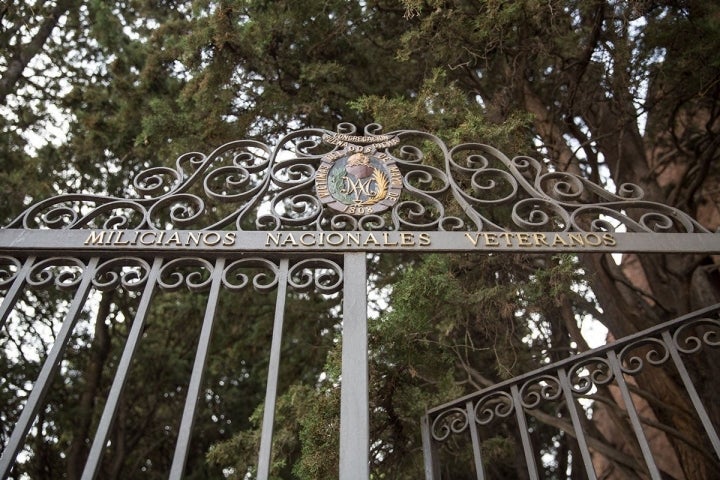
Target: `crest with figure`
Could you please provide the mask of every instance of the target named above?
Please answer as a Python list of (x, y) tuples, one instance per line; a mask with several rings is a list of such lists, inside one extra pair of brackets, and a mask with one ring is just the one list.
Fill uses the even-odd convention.
[(402, 188), (402, 175), (393, 158), (386, 153), (377, 150), (399, 144), (398, 137), (387, 135), (355, 136), (336, 134), (323, 136), (324, 141), (342, 147), (322, 157), (322, 162), (317, 171), (315, 180), (316, 192), (322, 203), (335, 210), (343, 213), (357, 216), (380, 213), (392, 207), (399, 199)]

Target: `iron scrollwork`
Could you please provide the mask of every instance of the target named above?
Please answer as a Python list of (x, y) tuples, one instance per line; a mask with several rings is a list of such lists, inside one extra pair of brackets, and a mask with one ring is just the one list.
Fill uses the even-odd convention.
[(468, 143), (451, 149), (448, 164), (453, 184), (452, 191), (459, 203), (469, 211), (477, 229), (495, 231), (519, 230), (558, 232), (574, 231), (583, 232), (614, 232), (621, 228), (629, 232), (708, 232), (688, 215), (677, 209), (658, 203), (644, 200), (643, 188), (633, 184), (623, 184), (613, 193), (581, 176), (566, 172), (553, 171), (533, 157), (521, 156), (511, 159), (489, 145)]
[(203, 292), (208, 290), (212, 282), (212, 278), (215, 267), (208, 261), (202, 258), (180, 258), (172, 260), (163, 265), (160, 271), (160, 276), (158, 280), (158, 284), (161, 289), (170, 292), (175, 292), (180, 290), (186, 288), (193, 292)]
[(523, 407), (529, 409), (537, 408), (543, 402), (555, 401), (562, 396), (562, 391), (559, 380), (555, 376), (549, 375), (544, 375), (532, 379), (524, 383), (520, 388), (520, 396)]
[(618, 357), (621, 363), (623, 373), (633, 375), (640, 373), (645, 368), (645, 362), (654, 366), (659, 366), (666, 362), (669, 358), (670, 354), (664, 342), (660, 339), (652, 337), (648, 337), (629, 344), (619, 352)]
[(244, 258), (230, 263), (223, 271), (222, 282), (225, 287), (231, 291), (240, 291), (252, 285), (255, 291), (262, 293), (266, 293), (272, 291), (277, 286), (279, 269), (277, 264), (269, 260), (261, 258)]
[(436, 416), (432, 422), (430, 432), (434, 440), (441, 443), (448, 439), (452, 435), (461, 434), (469, 427), (471, 417), (476, 425), (484, 427), (490, 426), (494, 423), (510, 416), (514, 411), (516, 407), (512, 396), (509, 392), (502, 390), (490, 392), (475, 401), (472, 406), (472, 416), (466, 408), (454, 407), (443, 411)]
[(438, 442), (442, 442), (449, 438), (452, 434), (459, 434), (466, 430), (469, 424), (467, 411), (463, 408), (455, 407), (440, 413), (433, 421), (431, 427), (431, 434), (434, 440)]
[(474, 407), (475, 421), (478, 425), (485, 426), (491, 425), (494, 421), (508, 417), (514, 411), (515, 405), (511, 394), (505, 391), (498, 391), (483, 397), (476, 402)]
[(314, 258), (302, 260), (291, 266), (289, 273), (288, 283), (294, 289), (299, 292), (308, 292), (315, 291), (326, 295), (330, 295), (338, 292), (342, 289), (343, 283), (343, 270), (339, 264), (331, 260), (327, 259)]
[(35, 203), (6, 227), (11, 228), (94, 229), (180, 229), (256, 231), (300, 230), (331, 231), (426, 231), (665, 232), (708, 233), (696, 221), (678, 209), (645, 200), (643, 190), (636, 185), (620, 185), (616, 194), (576, 174), (556, 171), (537, 159), (526, 156), (509, 157), (493, 147), (478, 143), (464, 143), (449, 150), (441, 139), (427, 132), (405, 130), (383, 133), (380, 124), (369, 124), (361, 133), (352, 125), (342, 122), (335, 132), (311, 128), (294, 131), (272, 145), (253, 140), (236, 140), (221, 146), (208, 155), (193, 151), (180, 156), (173, 167), (153, 166), (136, 174), (125, 197), (83, 194), (65, 194)]
[(697, 353), (704, 345), (715, 348), (720, 347), (720, 320), (711, 318), (700, 318), (682, 325), (673, 333), (672, 337), (674, 345), (680, 352), (687, 354)]
[[(719, 304), (707, 310), (715, 312), (711, 315), (706, 314), (693, 318), (679, 318), (644, 331), (640, 337), (616, 341), (539, 369), (513, 381), (511, 385), (506, 384), (485, 389), (429, 410), (428, 414), (433, 420), (430, 425), (430, 434), (434, 442), (442, 443), (452, 435), (464, 432), (471, 421), (464, 404), (473, 403), (475, 423), (480, 426), (487, 426), (510, 415), (516, 409), (530, 409), (541, 408), (545, 405), (557, 405), (563, 402), (563, 390), (568, 390), (575, 397), (591, 396), (599, 387), (615, 385), (623, 381), (615, 376), (640, 374), (647, 365), (660, 366), (678, 359), (672, 359), (673, 351), (691, 355), (706, 347), (716, 348), (720, 345), (720, 320), (716, 317)], [(517, 388), (519, 393), (517, 400), (509, 393), (512, 388)], [(613, 364), (619, 367), (615, 372)]]
[(614, 378), (611, 367), (608, 362), (607, 358), (599, 356), (593, 356), (574, 363), (568, 370), (568, 377), (573, 394), (579, 396), (586, 395), (592, 392), (597, 387), (609, 384)]
[(8, 256), (0, 256), (0, 291), (4, 291), (8, 289), (16, 279), (22, 263), (16, 258)]
[(139, 291), (144, 287), (147, 281), (150, 270), (150, 266), (146, 260), (140, 258), (128, 257), (119, 257), (106, 261), (99, 265), (92, 283), (97, 290), (105, 292), (121, 287), (128, 291)]
[(85, 263), (79, 259), (71, 257), (51, 257), (36, 263), (28, 273), (26, 280), (28, 285), (32, 289), (44, 289), (52, 284), (59, 290), (64, 291), (72, 291), (80, 284), (86, 267)]

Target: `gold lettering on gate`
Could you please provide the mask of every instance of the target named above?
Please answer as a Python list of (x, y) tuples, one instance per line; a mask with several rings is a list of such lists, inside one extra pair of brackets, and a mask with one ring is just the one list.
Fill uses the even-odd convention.
[(576, 232), (548, 233), (526, 232), (464, 232), (465, 239), (475, 248), (505, 248), (510, 247), (533, 248), (547, 248), (552, 249), (578, 247), (614, 247), (618, 245), (614, 233)]
[[(419, 247), (432, 247), (432, 235), (427, 232), (407, 232), (387, 231), (383, 232), (331, 231), (329, 232), (264, 232), (264, 247), (277, 249), (348, 248), (391, 249)], [(605, 247), (610, 248), (618, 246), (617, 239), (614, 233), (608, 232), (464, 232), (462, 236), (471, 248), (497, 250), (519, 248), (541, 250), (546, 249), (554, 251), (562, 250), (575, 251)], [(132, 231), (110, 230), (94, 230), (88, 232), (83, 244), (87, 246), (100, 247), (129, 247), (210, 248), (235, 248), (243, 242), (238, 232), (232, 231), (223, 232), (211, 231), (166, 231), (144, 230)], [(456, 245), (448, 247), (449, 250), (460, 249)], [(358, 207), (348, 205), (349, 209)]]

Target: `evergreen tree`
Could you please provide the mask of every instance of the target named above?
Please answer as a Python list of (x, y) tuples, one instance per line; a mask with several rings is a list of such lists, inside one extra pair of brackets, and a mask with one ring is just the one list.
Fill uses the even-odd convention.
[[(87, 0), (7, 3), (0, 7), (0, 105), (2, 109), (0, 153), (0, 210), (7, 223), (27, 204), (61, 191), (127, 193), (129, 179), (148, 166), (169, 165), (184, 151), (207, 151), (229, 140), (251, 137), (269, 141), (303, 125), (332, 128), (340, 121), (433, 131), (452, 145), (466, 140), (488, 142), (511, 154), (530, 154), (548, 160), (547, 168), (577, 173), (612, 189), (629, 182), (641, 186), (647, 199), (681, 207), (711, 229), (718, 228), (719, 84), (720, 8), (709, 2), (613, 2), (590, 0), (557, 1), (375, 0), (102, 2)], [(718, 300), (716, 268), (712, 258), (692, 255), (625, 256), (619, 266), (603, 255), (546, 258), (514, 255), (376, 259), (379, 285), (392, 285), (391, 309), (371, 323), (373, 475), (379, 478), (419, 478), (421, 471), (418, 419), (423, 409), (587, 348), (578, 328), (578, 318), (597, 317), (617, 339)], [(186, 472), (188, 478), (244, 477), (253, 467), (257, 450), (266, 368), (263, 349), (270, 334), (272, 299), (255, 304), (241, 294), (223, 300), (206, 381), (208, 395), (201, 408)], [(204, 301), (170, 293), (157, 298), (128, 388), (102, 469), (103, 478), (151, 478), (163, 476), (170, 460), (174, 425), (196, 340), (179, 318), (198, 328)], [(102, 292), (96, 312), (86, 312), (28, 445), (29, 453), (17, 472), (36, 478), (77, 478), (102, 407), (96, 399), (105, 397), (138, 301), (131, 292)], [(336, 475), (337, 421), (339, 354), (333, 305), (298, 295), (287, 342), (313, 347), (284, 352), (273, 467), (274, 478), (331, 478)], [(2, 442), (6, 440), (28, 382), (34, 379), (58, 321), (51, 313), (64, 299), (36, 292), (23, 301), (41, 314), (15, 319), (2, 333)], [(702, 443), (696, 426), (665, 413), (682, 409), (681, 388), (672, 377), (640, 378), (640, 386), (657, 399), (659, 417), (675, 424), (681, 434), (671, 440), (686, 478), (711, 478), (718, 466), (677, 437)], [(495, 442), (493, 475), (521, 478), (514, 439), (500, 438)], [(562, 448), (552, 451), (559, 462), (543, 471), (544, 478), (559, 478), (580, 459)], [(720, 362), (707, 360), (694, 365), (700, 384), (712, 385)], [(448, 475), (465, 479), (472, 470), (461, 452)], [(720, 412), (710, 387), (702, 393), (717, 426)], [(67, 122), (68, 138), (49, 139), (57, 123)], [(538, 426), (549, 439), (553, 430)]]

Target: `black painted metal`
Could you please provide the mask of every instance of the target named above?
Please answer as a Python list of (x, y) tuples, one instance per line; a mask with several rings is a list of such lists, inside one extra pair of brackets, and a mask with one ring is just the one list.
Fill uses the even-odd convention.
[[(231, 230), (237, 232), (266, 231), (375, 231), (564, 232), (708, 233), (697, 222), (680, 210), (644, 199), (641, 187), (621, 184), (616, 195), (578, 175), (550, 170), (538, 160), (521, 155), (511, 159), (491, 146), (471, 142), (449, 149), (440, 138), (426, 132), (403, 130), (381, 135), (379, 125), (366, 126), (365, 135), (357, 135), (352, 125), (341, 124), (337, 133), (319, 129), (303, 129), (287, 135), (274, 146), (251, 140), (229, 142), (206, 155), (195, 151), (179, 156), (174, 167), (152, 167), (138, 174), (133, 181), (134, 196), (118, 197), (84, 194), (65, 194), (35, 203), (6, 227), (12, 229), (190, 230), (195, 231)], [(373, 159), (367, 168), (373, 174), (365, 179), (373, 196), (343, 193), (342, 189), (358, 179), (347, 170), (338, 171), (335, 188), (317, 181), (318, 172), (334, 174), (328, 165), (342, 165), (358, 152)], [(397, 168), (399, 178), (382, 166), (383, 162)], [(375, 177), (385, 180), (379, 187)]]
[[(426, 462), (426, 479), (438, 479), (440, 468), (437, 452), (440, 447), (455, 438), (471, 434), (475, 455), (480, 456), (481, 452), (477, 445), (488, 438), (479, 438), (479, 428), (486, 432), (503, 425), (521, 436), (526, 456), (529, 478), (537, 478), (537, 473), (527, 421), (539, 407), (558, 408), (563, 402), (569, 409), (572, 429), (566, 432), (578, 441), (588, 479), (597, 478), (590, 454), (590, 441), (599, 452), (598, 440), (589, 438), (580, 420), (577, 401), (598, 386), (615, 385), (621, 393), (632, 430), (637, 439), (648, 478), (659, 479), (663, 478), (646, 437), (646, 425), (637, 412), (626, 378), (640, 373), (650, 367), (674, 368), (681, 379), (694, 408), (694, 413), (705, 432), (710, 446), (716, 457), (720, 460), (720, 439), (718, 435), (718, 425), (713, 425), (688, 373), (683, 356), (702, 354), (703, 348), (720, 347), (720, 304), (665, 323), (603, 346), (566, 359), (428, 410), (422, 422), (425, 429), (423, 439)], [(484, 478), (481, 464), (476, 463), (479, 478)], [(514, 415), (517, 421), (514, 426), (508, 421)], [(643, 352), (640, 347), (650, 348)]]
[[(502, 252), (720, 252), (720, 236), (709, 232), (680, 210), (644, 200), (641, 188), (623, 184), (615, 194), (576, 175), (551, 170), (537, 159), (521, 156), (511, 159), (492, 147), (475, 142), (449, 148), (432, 133), (405, 130), (382, 134), (379, 125), (369, 125), (361, 136), (351, 125), (341, 124), (337, 132), (308, 128), (288, 134), (273, 146), (253, 140), (233, 141), (206, 155), (195, 151), (180, 156), (173, 167), (151, 167), (133, 178), (132, 193), (125, 198), (86, 194), (65, 194), (37, 202), (0, 231), (0, 291), (7, 291), (0, 307), (0, 324), (5, 324), (27, 289), (60, 288), (74, 293), (66, 318), (0, 461), (0, 477), (7, 478), (62, 359), (68, 338), (92, 290), (122, 289), (141, 292), (133, 323), (94, 437), (82, 479), (96, 478), (152, 299), (157, 291), (209, 292), (169, 478), (182, 477), (220, 292), (252, 288), (259, 293), (278, 292), (258, 468), (258, 478), (268, 478), (286, 290), (344, 293), (343, 379), (341, 400), (340, 479), (368, 478), (366, 252)], [(422, 422), (426, 478), (439, 478), (438, 448), (449, 438), (469, 431), (477, 477), (484, 480), (482, 439), (476, 426), (500, 419), (516, 419), (530, 478), (539, 478), (526, 412), (538, 402), (564, 400), (570, 406), (571, 434), (577, 438), (588, 478), (594, 478), (589, 443), (581, 424), (581, 412), (574, 401), (592, 382), (617, 382), (626, 401), (631, 397), (622, 375), (628, 371), (623, 356), (632, 343), (655, 337), (679, 373), (717, 455), (720, 443), (684, 366), (681, 355), (696, 353), (697, 348), (679, 346), (677, 334), (689, 320), (718, 328), (717, 320), (690, 316), (430, 410)], [(652, 478), (660, 478), (635, 411), (627, 409)], [(579, 364), (588, 369), (590, 359), (604, 365), (604, 376), (592, 375), (586, 384), (577, 382)], [(539, 380), (553, 386), (532, 402), (526, 385)], [(485, 400), (496, 402), (491, 410), (481, 409)], [(711, 336), (697, 339), (697, 343), (712, 344)]]
[(162, 258), (155, 258), (151, 267), (147, 269), (147, 275), (143, 281), (144, 285), (143, 291), (137, 311), (133, 321), (130, 333), (126, 341), (124, 350), (116, 371), (111, 389), (108, 395), (100, 422), (99, 422), (82, 476), (82, 480), (90, 480), (96, 477), (104, 451), (117, 411), (120, 399), (130, 368), (133, 357), (138, 346), (143, 332), (150, 305), (160, 274), (163, 262)]
[[(93, 256), (86, 265), (79, 262), (75, 265), (82, 270), (82, 274), (72, 279), (74, 273), (62, 272), (54, 278), (56, 284), (61, 285), (66, 288), (77, 285), (77, 290), (68, 310), (66, 317), (37, 379), (10, 437), (8, 444), (0, 458), (0, 472), (5, 477), (23, 444), (24, 438), (30, 428), (60, 365), (61, 360), (73, 329), (80, 315), (91, 288), (91, 284), (98, 270), (99, 259)], [(27, 280), (30, 283), (34, 283), (36, 287), (47, 284), (54, 279), (47, 270), (39, 270), (36, 265)], [(45, 264), (41, 261), (38, 265), (43, 267), (58, 261), (65, 264), (72, 262), (52, 258)], [(32, 278), (33, 273), (37, 274), (37, 278)]]

